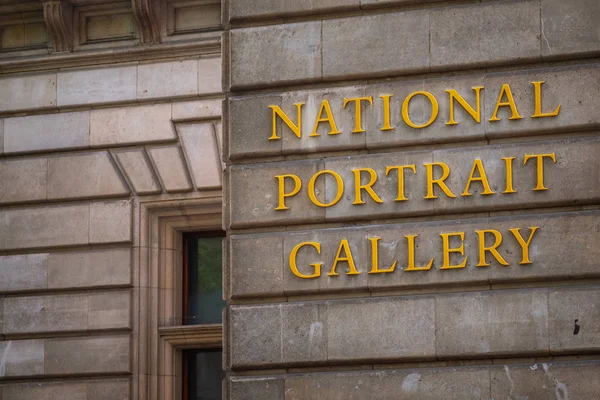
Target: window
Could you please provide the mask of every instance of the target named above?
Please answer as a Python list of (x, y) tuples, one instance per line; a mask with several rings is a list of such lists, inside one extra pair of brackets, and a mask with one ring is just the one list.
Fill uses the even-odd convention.
[[(183, 324), (196, 326), (209, 329), (222, 325), (222, 310), (226, 304), (222, 298), (222, 241), (224, 233), (219, 231), (184, 234), (183, 291)], [(183, 400), (220, 400), (222, 396), (222, 344), (206, 343), (200, 341), (197, 345), (201, 348), (184, 349), (182, 353), (182, 386)]]

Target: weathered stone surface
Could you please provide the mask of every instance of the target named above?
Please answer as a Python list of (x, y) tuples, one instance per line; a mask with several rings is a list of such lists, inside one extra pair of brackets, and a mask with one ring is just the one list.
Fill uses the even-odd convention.
[(65, 338), (47, 339), (45, 345), (45, 370), (46, 374), (124, 373), (130, 372), (130, 338), (128, 334), (119, 336), (107, 336), (87, 338)]
[(88, 400), (130, 400), (130, 381), (127, 379), (112, 379), (114, 380), (90, 381), (88, 384)]
[(171, 193), (178, 192), (185, 192), (193, 190), (188, 171), (181, 149), (178, 145), (170, 145), (166, 146), (156, 146), (149, 149), (149, 154), (152, 159), (155, 166), (160, 177), (161, 181), (167, 192)]
[(284, 385), (285, 381), (283, 379), (275, 377), (268, 377), (266, 378), (261, 377), (250, 379), (238, 378), (231, 378), (229, 398), (232, 400), (265, 399), (282, 400), (285, 398)]
[(451, 357), (480, 357), (486, 355), (503, 356), (521, 354), (549, 354), (547, 291), (543, 290), (530, 290), (528, 291), (510, 291), (493, 293), (467, 293), (451, 296), (440, 296), (435, 298), (436, 350), (438, 358)]
[(39, 151), (43, 151), (63, 149), (85, 148), (89, 146), (89, 111), (74, 112), (40, 115), (12, 118), (8, 118), (4, 120), (5, 127), (4, 144), (6, 154)]
[(46, 200), (46, 184), (48, 168), (48, 159), (45, 157), (37, 157), (35, 158), (22, 158), (3, 160), (0, 161), (0, 203), (9, 203)]
[(317, 362), (328, 358), (330, 350), (328, 343), (329, 339), (328, 334), (328, 321), (330, 314), (327, 305), (323, 304), (300, 303), (290, 307), (281, 307), (281, 332), (282, 362), (299, 363), (310, 365), (311, 362)]
[(264, 366), (277, 364), (282, 362), (281, 323), (281, 307), (277, 305), (265, 306), (230, 307), (229, 337), (231, 346), (230, 351), (232, 367)]
[(157, 104), (140, 106), (92, 110), (90, 114), (90, 146), (101, 146), (140, 143), (175, 140), (177, 136), (170, 120), (171, 116), (171, 104)]
[(491, 2), (460, 7), (433, 9), (431, 13), (431, 69), (464, 66), (508, 64), (514, 62), (540, 61), (540, 5), (538, 1), (522, 1), (520, 2)]
[[(428, 11), (410, 11), (408, 12), (364, 16), (323, 21), (322, 39), (323, 43), (323, 78), (351, 78), (365, 75), (378, 76), (415, 72), (421, 70), (429, 70), (430, 57), (429, 44), (429, 38), (430, 16)], [(378, 45), (373, 45), (374, 37), (378, 41)]]
[(0, 386), (0, 392), (3, 400), (54, 400), (58, 399), (79, 400), (129, 400), (129, 381), (126, 379), (95, 379), (93, 380), (71, 381), (62, 381), (15, 383), (10, 383)]
[(212, 58), (200, 58), (198, 61), (198, 93), (202, 95), (211, 94), (222, 93), (222, 72), (221, 57), (214, 57)]
[(0, 342), (0, 357), (3, 361), (0, 370), (0, 377), (12, 377), (38, 375), (44, 374), (45, 370), (44, 340), (9, 340)]
[(57, 105), (56, 73), (45, 73), (41, 74), (30, 74), (7, 76), (0, 79), (0, 92), (4, 93), (19, 94), (17, 95), (8, 95), (0, 97), (0, 111), (13, 111), (29, 109), (53, 107)]
[(137, 195), (161, 193), (161, 187), (148, 158), (147, 154), (143, 148), (136, 148), (134, 149), (116, 150), (114, 153), (116, 159), (120, 165), (132, 186)]
[(261, 0), (251, 3), (243, 1), (231, 1), (229, 4), (229, 16), (230, 20), (236, 20), (260, 18), (280, 17), (289, 15), (300, 14), (330, 12), (348, 8), (358, 8), (360, 4), (360, 0), (300, 0), (288, 3), (274, 0)]
[(90, 293), (87, 298), (88, 307), (87, 312), (87, 327), (89, 330), (102, 329), (108, 329), (131, 328), (131, 293), (128, 289), (123, 291), (100, 293)]
[(192, 124), (180, 124), (177, 129), (181, 138), (182, 146), (188, 160), (195, 184), (196, 188), (201, 189), (217, 188), (221, 186), (221, 176), (222, 172), (219, 147), (214, 126), (212, 122)]
[(58, 106), (105, 103), (132, 100), (136, 100), (137, 66), (133, 66), (121, 67), (96, 68), (58, 72), (58, 79), (57, 96), (58, 98)]
[[(549, 308), (550, 348), (554, 354), (564, 351), (572, 352), (574, 350), (580, 352), (591, 351), (600, 348), (600, 290), (596, 288), (577, 290), (550, 290), (549, 297)], [(587, 248), (576, 249), (591, 257)], [(570, 264), (576, 264), (576, 260), (570, 260)], [(588, 245), (593, 246), (597, 244)]]
[(94, 202), (90, 204), (89, 216), (90, 220), (89, 243), (107, 243), (132, 242), (132, 227), (133, 223), (132, 208), (132, 200), (120, 200), (122, 201), (100, 202)]
[(598, 53), (600, 49), (600, 29), (598, 29), (597, 22), (600, 17), (600, 4), (593, 0), (577, 0), (566, 3), (559, 0), (541, 0), (541, 31), (542, 55), (545, 59), (570, 57), (588, 53)]
[(53, 289), (79, 287), (92, 287), (122, 285), (127, 285), (131, 283), (131, 250), (127, 248), (117, 249), (99, 250), (63, 253), (52, 253), (48, 255), (38, 255), (43, 261), (47, 256), (47, 272), (48, 288)]
[(230, 35), (231, 47), (230, 64), (230, 84), (232, 89), (263, 85), (272, 85), (285, 82), (293, 82), (314, 81), (320, 79), (322, 66), (321, 53), (321, 22), (307, 22), (292, 24), (231, 30)]
[(48, 253), (35, 254), (0, 256), (0, 292), (6, 292), (24, 290), (47, 289), (47, 273)]
[(48, 199), (55, 199), (84, 198), (103, 197), (128, 196), (130, 191), (113, 163), (107, 150), (99, 152), (61, 155), (48, 158)]
[(221, 118), (222, 108), (222, 99), (212, 99), (210, 100), (200, 100), (180, 102), (176, 102), (172, 103), (172, 121), (181, 121), (197, 119)]
[(138, 99), (143, 99), (182, 96), (198, 94), (198, 67), (197, 60), (186, 60), (163, 63), (142, 64), (138, 66), (137, 87), (137, 95)]

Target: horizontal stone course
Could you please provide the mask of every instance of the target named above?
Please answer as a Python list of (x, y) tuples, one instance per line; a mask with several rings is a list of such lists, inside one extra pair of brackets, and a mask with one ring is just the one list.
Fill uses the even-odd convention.
[[(553, 309), (549, 311), (549, 289), (530, 289), (396, 297), (384, 297), (349, 300), (326, 300), (298, 303), (294, 302), (264, 305), (230, 305), (229, 338), (231, 365), (232, 370), (299, 366), (309, 363), (314, 366), (350, 361), (357, 363), (367, 363), (483, 357), (548, 356), (558, 349), (556, 344), (561, 342), (560, 351), (564, 353), (577, 353), (586, 343), (590, 348), (597, 346), (595, 314), (587, 314), (581, 319), (592, 325), (591, 330), (579, 343), (569, 343), (564, 340), (573, 335), (572, 331), (549, 329), (549, 320), (559, 321), (570, 318), (573, 313), (571, 308)], [(561, 297), (570, 296), (578, 289), (563, 288), (555, 289)], [(588, 289), (595, 297), (598, 292), (598, 286)]]
[[(230, 99), (229, 138), (228, 157), (232, 160), (255, 157), (373, 148), (384, 148), (470, 141), (536, 134), (547, 134), (559, 131), (596, 129), (600, 124), (600, 120), (595, 112), (597, 94), (600, 89), (600, 65), (593, 64), (550, 68), (425, 79), (396, 80), (385, 83), (334, 88), (291, 91), (275, 94), (234, 97)], [(414, 92), (423, 90), (433, 94), (439, 105), (439, 113), (436, 120), (429, 126), (419, 129), (408, 126), (401, 116), (402, 104), (407, 96)], [(481, 93), (481, 122), (477, 123), (461, 106), (454, 102), (456, 125), (449, 125), (449, 95), (444, 90), (455, 89), (471, 106), (476, 107), (476, 97), (473, 87), (483, 86)], [(296, 104), (302, 102), (301, 140), (278, 117), (276, 127), (279, 140), (268, 140), (272, 135), (272, 105), (279, 106), (294, 124), (298, 124)], [(522, 119), (510, 120), (511, 114), (507, 107), (501, 107), (498, 114), (499, 121), (490, 121), (503, 84), (509, 84)], [(311, 137), (321, 102), (328, 99), (336, 125), (341, 134), (329, 135), (329, 124), (323, 122), (319, 127), (320, 137)], [(431, 116), (431, 107), (423, 96), (417, 96), (410, 102), (409, 115), (414, 124), (425, 124)], [(534, 118), (534, 87), (530, 82), (545, 81), (541, 87), (543, 112), (550, 112), (561, 106), (557, 117)], [(363, 101), (361, 108), (363, 133), (353, 133), (355, 126), (355, 105), (343, 106), (344, 99), (371, 96), (373, 102), (372, 106)], [(381, 131), (384, 124), (384, 104), (381, 95), (390, 95), (390, 130)]]
[(251, 5), (248, 1), (238, 0), (229, 2), (229, 17), (231, 21), (256, 18), (263, 18), (280, 17), (286, 15), (290, 15), (337, 11), (345, 9), (358, 9), (361, 2), (360, 0), (298, 0), (293, 2), (287, 3), (274, 0), (264, 0), (254, 1)]
[[(298, 161), (233, 166), (229, 168), (229, 189), (232, 200), (229, 205), (230, 227), (235, 228), (278, 225), (282, 220), (289, 224), (428, 215), (525, 208), (592, 203), (600, 199), (600, 189), (596, 183), (600, 179), (597, 153), (600, 149), (600, 139), (595, 137), (458, 148), (447, 148), (431, 151), (413, 151)], [(380, 203), (363, 189), (361, 193), (362, 204), (352, 204), (359, 201), (355, 189), (355, 174), (351, 171), (358, 168), (371, 168), (378, 178), (371, 188), (381, 201)], [(444, 182), (450, 192), (446, 193), (433, 183), (431, 196), (427, 199), (429, 190), (426, 164), (445, 163), (450, 171)], [(475, 160), (481, 160), (492, 194), (483, 195), (484, 187), (480, 181), (473, 181), (466, 192), (467, 185)], [(276, 178), (286, 174), (293, 174), (299, 177), (302, 186), (296, 195), (285, 198), (285, 210), (279, 198), (278, 189), (280, 179), (285, 179), (285, 193), (291, 193), (295, 186), (291, 178)], [(309, 181), (316, 173), (325, 170), (335, 171), (344, 183), (342, 188), (330, 173), (317, 178), (314, 192), (318, 202), (333, 205), (326, 207), (319, 206), (309, 199)], [(405, 170), (405, 200), (396, 201), (400, 195), (398, 178), (394, 170), (386, 175), (387, 166), (415, 165), (415, 171)], [(538, 191), (537, 162), (535, 158), (525, 163), (525, 155), (554, 154), (555, 162), (545, 157), (543, 186)], [(505, 158), (514, 157), (512, 169), (512, 188), (507, 187)], [(442, 165), (431, 165), (432, 177), (442, 178)], [(368, 183), (368, 170), (361, 173), (361, 185)], [(474, 177), (480, 176), (475, 169)]]
[(29, 383), (9, 383), (0, 385), (0, 390), (2, 394), (2, 400), (54, 400), (58, 399), (81, 400), (129, 400), (130, 392), (130, 381), (126, 378), (118, 378), (116, 379), (102, 379), (82, 381), (57, 381)]
[(302, 400), (309, 399), (332, 400), (342, 399), (385, 400), (393, 398), (416, 400), (436, 400), (447, 398), (450, 393), (453, 398), (464, 400), (519, 398), (539, 399), (555, 398), (556, 393), (578, 399), (594, 399), (600, 395), (600, 384), (596, 378), (600, 370), (598, 361), (584, 362), (561, 362), (469, 367), (453, 367), (350, 371), (301, 374), (289, 374), (274, 376), (232, 377), (228, 379), (229, 393), (231, 400), (263, 400), (266, 393), (271, 400)]

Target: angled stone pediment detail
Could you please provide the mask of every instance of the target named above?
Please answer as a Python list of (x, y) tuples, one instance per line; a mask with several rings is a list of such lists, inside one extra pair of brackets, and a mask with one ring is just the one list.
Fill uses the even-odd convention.
[(73, 27), (72, 23), (73, 17), (73, 6), (69, 0), (45, 0), (47, 1), (42, 1), (45, 24), (50, 35), (51, 35), (55, 52), (59, 52), (72, 51), (73, 47)]
[(132, 0), (132, 6), (133, 12), (139, 31), (141, 43), (156, 43), (160, 42), (160, 22), (157, 13), (156, 4), (156, 0)]

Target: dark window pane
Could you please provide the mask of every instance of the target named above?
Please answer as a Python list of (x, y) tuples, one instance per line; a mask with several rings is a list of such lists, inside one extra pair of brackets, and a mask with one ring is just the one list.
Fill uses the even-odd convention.
[(221, 312), (225, 304), (222, 298), (222, 237), (207, 237), (189, 236), (187, 242), (188, 253), (187, 258), (187, 297), (186, 302), (184, 324), (213, 324), (222, 322), (222, 316)]
[(184, 362), (186, 363), (187, 381), (187, 400), (221, 400), (222, 396), (222, 389), (221, 382), (223, 378), (222, 363), (221, 365), (222, 355), (221, 350), (189, 350), (184, 352)]

